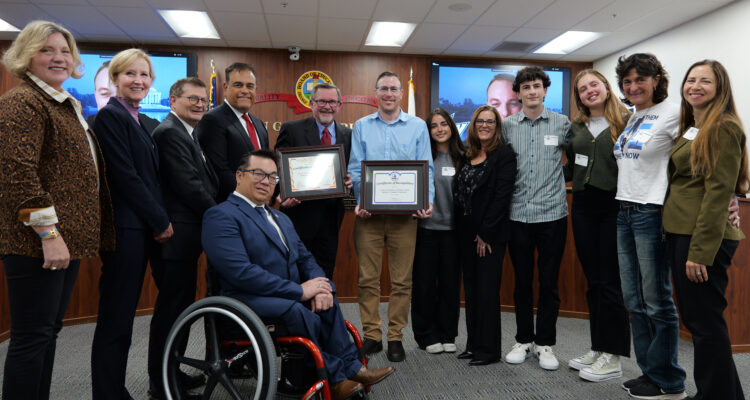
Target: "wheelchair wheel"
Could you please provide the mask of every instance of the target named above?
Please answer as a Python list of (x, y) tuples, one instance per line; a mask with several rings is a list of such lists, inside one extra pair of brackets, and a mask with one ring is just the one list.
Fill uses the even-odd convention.
[(262, 400), (274, 399), (278, 377), (275, 348), (265, 325), (257, 315), (243, 303), (228, 297), (215, 296), (205, 298), (193, 304), (182, 313), (173, 326), (167, 339), (162, 366), (162, 373), (167, 399), (181, 400), (185, 398), (186, 392), (179, 382), (179, 371), (193, 374), (200, 373), (206, 375), (207, 381), (201, 392), (203, 399)]

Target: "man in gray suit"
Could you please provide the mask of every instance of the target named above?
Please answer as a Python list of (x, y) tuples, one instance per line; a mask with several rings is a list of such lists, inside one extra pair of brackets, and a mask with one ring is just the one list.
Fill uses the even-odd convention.
[[(332, 280), (338, 245), (338, 234), (344, 213), (343, 198), (301, 201), (290, 197), (281, 202), (281, 210), (289, 216), (305, 246), (312, 254), (324, 271), (327, 278)], [(351, 129), (336, 122), (335, 117), (342, 105), (340, 91), (335, 85), (323, 83), (314, 87), (311, 94), (311, 102), (312, 116), (305, 119), (283, 123), (276, 144), (276, 149), (287, 147), (314, 146), (340, 144), (344, 146), (345, 161), (348, 165), (351, 142)], [(347, 174), (346, 186), (351, 189), (351, 182)]]

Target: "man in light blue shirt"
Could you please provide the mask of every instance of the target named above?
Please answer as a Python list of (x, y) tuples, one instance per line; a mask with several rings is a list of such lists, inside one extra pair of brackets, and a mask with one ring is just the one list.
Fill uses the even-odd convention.
[[(380, 295), (380, 281), (383, 249), (387, 246), (391, 288), (388, 312), (388, 359), (393, 362), (404, 361), (405, 354), (401, 341), (403, 328), (407, 325), (409, 313), (412, 281), (412, 266), (416, 240), (417, 223), (414, 218), (430, 218), (432, 214), (434, 193), (433, 168), (429, 135), (426, 124), (422, 119), (404, 113), (400, 106), (404, 90), (396, 73), (385, 71), (376, 79), (376, 94), (378, 102), (378, 111), (357, 121), (353, 127), (351, 152), (348, 168), (353, 184), (354, 193), (358, 204), (355, 208), (354, 242), (359, 264), (358, 297), (365, 339), (362, 350), (368, 355), (382, 350), (381, 318), (379, 313)], [(360, 191), (362, 180), (361, 162), (367, 160), (424, 160), (429, 162), (429, 208), (417, 211), (414, 215), (372, 215), (361, 206)]]

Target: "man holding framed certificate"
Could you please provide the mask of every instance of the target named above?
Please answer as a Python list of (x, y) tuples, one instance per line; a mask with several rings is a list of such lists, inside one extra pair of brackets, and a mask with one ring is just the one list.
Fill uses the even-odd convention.
[[(355, 196), (358, 204), (355, 208), (354, 242), (359, 264), (358, 298), (365, 339), (362, 349), (368, 355), (382, 350), (380, 310), (380, 281), (383, 249), (387, 246), (391, 286), (388, 313), (388, 359), (393, 362), (403, 361), (405, 357), (401, 332), (408, 322), (412, 279), (412, 266), (415, 248), (417, 223), (413, 217), (430, 218), (432, 214), (432, 202), (434, 194), (432, 157), (428, 132), (424, 121), (402, 111), (400, 106), (403, 91), (399, 76), (392, 72), (387, 71), (380, 74), (375, 85), (379, 111), (358, 120), (354, 125), (349, 166)], [(369, 166), (376, 160), (391, 162), (386, 165)], [(419, 166), (415, 161), (426, 161)], [(426, 188), (428, 193), (427, 198), (423, 195)]]

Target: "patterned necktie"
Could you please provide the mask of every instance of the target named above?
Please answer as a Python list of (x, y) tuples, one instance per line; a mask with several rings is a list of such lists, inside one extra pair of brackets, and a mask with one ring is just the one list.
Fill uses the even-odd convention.
[(321, 144), (326, 146), (331, 145), (331, 136), (329, 131), (327, 127), (325, 127), (322, 133), (321, 140)]
[(248, 134), (253, 146), (254, 146), (254, 150), (260, 150), (261, 148), (258, 142), (256, 131), (252, 122), (248, 114), (244, 113), (242, 116), (246, 123)]

